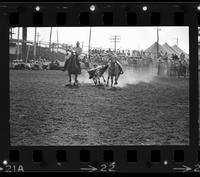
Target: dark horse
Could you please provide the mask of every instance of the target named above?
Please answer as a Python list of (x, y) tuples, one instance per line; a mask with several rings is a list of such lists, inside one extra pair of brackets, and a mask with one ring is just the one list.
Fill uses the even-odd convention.
[(113, 78), (115, 78), (115, 82), (114, 84), (116, 85), (119, 83), (117, 82), (120, 75), (120, 74), (124, 74), (123, 73), (121, 66), (117, 63), (118, 62), (114, 60), (116, 59), (112, 59), (109, 61), (108, 68), (108, 72), (107, 87), (109, 84), (109, 80), (111, 77), (111, 87), (113, 87), (113, 82)]
[(80, 65), (80, 63), (78, 57), (76, 53), (72, 51), (69, 51), (67, 54), (67, 59), (64, 66), (63, 71), (67, 71), (66, 70), (68, 71), (69, 79), (69, 85), (71, 85), (71, 76), (72, 74), (75, 75), (75, 81), (73, 85), (74, 85), (74, 86), (78, 84), (78, 79), (77, 81), (78, 75), (78, 73), (79, 75), (81, 70)]
[(177, 74), (179, 79), (182, 75), (185, 79), (186, 78), (187, 68), (187, 63), (184, 61), (179, 61), (179, 64), (177, 68)]

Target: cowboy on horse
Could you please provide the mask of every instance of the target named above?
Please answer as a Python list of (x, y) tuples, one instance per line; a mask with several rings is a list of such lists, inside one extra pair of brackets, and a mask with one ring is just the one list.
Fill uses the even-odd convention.
[(111, 77), (111, 88), (113, 85), (113, 78), (115, 78), (115, 80), (114, 84), (116, 85), (119, 83), (117, 82), (120, 75), (121, 74), (123, 74), (124, 73), (122, 69), (122, 67), (118, 60), (117, 59), (116, 54), (114, 57), (112, 56), (109, 58), (108, 63), (108, 72), (107, 87), (109, 84), (109, 80)]
[(82, 52), (82, 48), (81, 50), (79, 41), (77, 41), (76, 46), (74, 49), (74, 50), (67, 49), (66, 59), (65, 64), (63, 70), (64, 72), (67, 68), (67, 67), (69, 60), (70, 57), (69, 56), (71, 51), (74, 55), (75, 54), (78, 67), (79, 67), (79, 73), (77, 74), (81, 74), (81, 68), (80, 64), (79, 57)]
[(80, 60), (79, 56), (80, 56), (82, 52), (82, 48), (80, 47), (80, 43), (81, 42), (77, 41), (75, 49), (74, 49), (76, 54), (77, 60), (78, 58), (78, 63), (77, 63), (80, 71), (79, 72), (80, 75), (81, 73), (80, 61), (79, 60)]
[(118, 74), (123, 74), (124, 73), (122, 67), (122, 66), (118, 59), (116, 54), (112, 56), (113, 55), (111, 55), (108, 61), (109, 63), (112, 62), (116, 63), (118, 66), (120, 70), (120, 73)]
[(82, 50), (79, 46), (79, 42), (76, 43), (76, 48), (73, 50), (68, 49), (66, 55), (66, 60), (64, 66), (63, 71), (68, 71), (69, 79), (69, 85), (71, 85), (71, 75), (74, 74), (75, 76), (75, 81), (74, 85), (77, 85), (78, 82), (77, 78), (79, 73), (80, 75), (81, 73), (81, 68), (79, 58), (80, 53), (81, 55)]

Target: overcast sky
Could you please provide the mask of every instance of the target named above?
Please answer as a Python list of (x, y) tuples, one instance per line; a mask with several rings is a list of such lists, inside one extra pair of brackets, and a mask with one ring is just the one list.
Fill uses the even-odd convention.
[[(157, 39), (156, 27), (92, 27), (91, 40), (91, 47), (108, 48), (114, 48), (114, 43), (110, 42), (109, 38), (113, 35), (118, 35), (122, 38), (118, 44), (117, 42), (117, 49), (143, 50), (144, 50), (154, 43)], [(58, 31), (58, 35), (59, 43), (67, 43), (75, 45), (76, 41), (83, 42), (84, 50), (87, 50), (89, 41), (89, 35), (90, 27), (53, 27), (52, 34), (52, 42), (57, 42), (57, 29)], [(166, 41), (170, 46), (176, 44), (178, 37), (178, 46), (182, 49), (187, 53), (189, 53), (189, 27), (158, 27), (162, 30), (159, 31), (159, 43), (163, 45)], [(39, 41), (49, 42), (50, 31), (50, 27), (37, 27), (37, 31), (39, 34)], [(28, 28), (27, 36), (28, 40), (34, 40), (34, 28)], [(13, 38), (17, 38), (17, 27), (13, 30), (16, 34), (13, 35)], [(22, 36), (22, 30), (20, 27), (20, 39)]]

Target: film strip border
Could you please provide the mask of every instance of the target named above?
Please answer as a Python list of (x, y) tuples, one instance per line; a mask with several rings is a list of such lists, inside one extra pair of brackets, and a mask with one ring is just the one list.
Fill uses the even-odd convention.
[(8, 158), (4, 160), (1, 166), (2, 171), (18, 172), (43, 171), (66, 171), (70, 172), (74, 171), (93, 172), (142, 172), (140, 171), (151, 172), (155, 171), (162, 172), (200, 172), (200, 149), (194, 153), (198, 154), (196, 159), (191, 160), (190, 156), (191, 152), (186, 148), (175, 147), (171, 148), (161, 148), (157, 147), (151, 148), (146, 147), (140, 148), (133, 148), (129, 147), (123, 148), (117, 147), (113, 148), (109, 147), (100, 148), (96, 147), (83, 147), (85, 148), (77, 147), (60, 147), (56, 148), (52, 147), (46, 147), (25, 148), (21, 148), (13, 148), (9, 150), (7, 156)]
[[(190, 66), (191, 74), (190, 85), (192, 89), (190, 89), (190, 145), (185, 147), (179, 146), (171, 146), (165, 147), (161, 146), (119, 147), (23, 147), (10, 147), (9, 137), (0, 135), (1, 139), (4, 143), (1, 147), (2, 152), (0, 158), (4, 160), (0, 166), (0, 170), (3, 171), (81, 171), (91, 172), (95, 171), (100, 172), (127, 172), (156, 171), (169, 172), (173, 171), (188, 172), (200, 172), (199, 162), (200, 150), (198, 144), (198, 121), (196, 117), (198, 113), (196, 109), (198, 106), (198, 87), (192, 87), (193, 83), (197, 84), (198, 78), (198, 74), (197, 69), (198, 61), (193, 59)], [(157, 3), (150, 4), (126, 3), (118, 3), (114, 4), (102, 3), (81, 3), (55, 4), (39, 3), (15, 4), (1, 4), (0, 8), (0, 12), (5, 18), (1, 18), (1, 25), (6, 28), (0, 28), (3, 40), (8, 42), (8, 27), (11, 26), (63, 26), (158, 26), (190, 26), (190, 54), (191, 58), (197, 58), (197, 27), (200, 26), (200, 14), (197, 3), (190, 4), (176, 3), (165, 3), (161, 4)], [(8, 118), (5, 117), (4, 122), (1, 126), (2, 135), (9, 131), (9, 127)], [(7, 57), (8, 46), (1, 42), (2, 53)], [(2, 74), (5, 79), (5, 70), (1, 70)], [(6, 112), (7, 108), (5, 104), (2, 110)], [(91, 5), (96, 6), (93, 12)], [(6, 93), (8, 88), (5, 88)]]
[(128, 26), (159, 25), (166, 25), (183, 26), (188, 24), (192, 21), (190, 20), (189, 15), (191, 12), (195, 14), (197, 18), (193, 20), (194, 24), (196, 20), (200, 26), (200, 5), (197, 3), (192, 4), (186, 3), (181, 3), (177, 4), (169, 3), (158, 4), (154, 3), (145, 4), (143, 3), (139, 4), (131, 3), (116, 3), (112, 4), (102, 3), (77, 3), (61, 4), (38, 3), (32, 4), (19, 4), (1, 5), (1, 11), (4, 12), (9, 13), (9, 21), (11, 26)]

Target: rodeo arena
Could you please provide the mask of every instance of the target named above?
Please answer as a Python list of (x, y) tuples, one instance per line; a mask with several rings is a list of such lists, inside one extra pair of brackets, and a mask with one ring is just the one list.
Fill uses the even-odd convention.
[(117, 37), (113, 36), (114, 48), (99, 48), (91, 46), (90, 41), (88, 47), (81, 41), (76, 41), (72, 44), (68, 43), (59, 43), (59, 34), (57, 30), (57, 42), (51, 42), (52, 28), (50, 28), (50, 33), (49, 42), (40, 41), (40, 35), (35, 27), (34, 40), (27, 40), (27, 28), (21, 28), (22, 38), (17, 34), (18, 38), (12, 38), (14, 31), (10, 28), (9, 53), (10, 59), (9, 63), (10, 71), (10, 109), (11, 145), (29, 145), (33, 146), (50, 145), (162, 145), (184, 145), (189, 143), (189, 55), (179, 47), (178, 42), (172, 46), (167, 43), (161, 44), (157, 41), (152, 41), (152, 45), (144, 50), (126, 49), (117, 49), (116, 44)]

